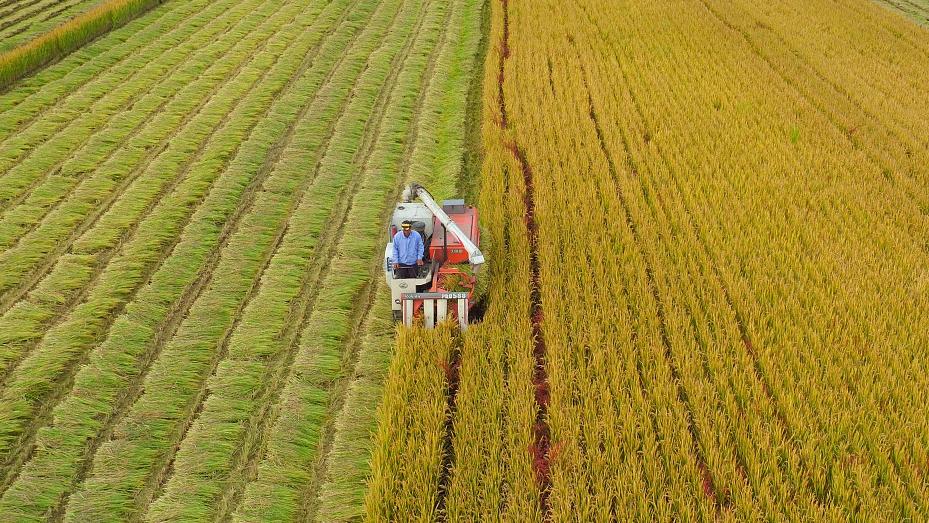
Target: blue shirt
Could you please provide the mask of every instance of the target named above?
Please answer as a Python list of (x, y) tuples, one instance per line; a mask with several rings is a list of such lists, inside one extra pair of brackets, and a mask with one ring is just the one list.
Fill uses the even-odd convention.
[(422, 259), (424, 252), (424, 246), (420, 234), (416, 231), (411, 231), (408, 237), (404, 235), (402, 231), (398, 231), (393, 238), (393, 262), (408, 265), (415, 265), (418, 260)]

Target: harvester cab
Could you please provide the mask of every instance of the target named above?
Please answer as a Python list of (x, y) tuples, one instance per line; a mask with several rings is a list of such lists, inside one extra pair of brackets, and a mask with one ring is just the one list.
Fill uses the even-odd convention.
[[(411, 326), (414, 318), (421, 316), (425, 327), (431, 328), (450, 316), (456, 318), (462, 331), (467, 329), (469, 311), (473, 304), (473, 295), (479, 269), (485, 260), (478, 246), (480, 239), (477, 209), (461, 200), (445, 200), (440, 207), (422, 185), (412, 183), (403, 191), (402, 200), (396, 206), (388, 226), (388, 242), (385, 250), (384, 265), (385, 278), (391, 289), (393, 318)], [(401, 270), (395, 268), (393, 239), (406, 221), (423, 241), (423, 265), (406, 266)]]

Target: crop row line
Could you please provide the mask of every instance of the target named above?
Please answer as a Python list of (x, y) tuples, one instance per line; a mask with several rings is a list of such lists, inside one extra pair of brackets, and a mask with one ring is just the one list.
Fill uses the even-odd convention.
[[(245, 313), (240, 332), (233, 335), (228, 358), (221, 363), (211, 381), (216, 389), (208, 399), (202, 414), (183, 443), (176, 462), (176, 472), (166, 487), (166, 493), (151, 509), (159, 513), (169, 510), (187, 514), (201, 502), (223, 518), (231, 514), (239, 503), (249, 470), (254, 470), (263, 444), (263, 428), (274, 419), (274, 401), (286, 382), (286, 375), (296, 354), (296, 340), (307, 317), (315, 309), (322, 276), (330, 272), (329, 263), (346, 229), (346, 218), (351, 208), (360, 179), (355, 174), (359, 169), (351, 168), (353, 156), (363, 158), (370, 146), (366, 145), (377, 132), (383, 117), (382, 111), (375, 107), (384, 104), (384, 93), (391, 89), (377, 84), (385, 79), (389, 86), (396, 77), (396, 60), (402, 60), (403, 54), (383, 57), (376, 50), (354, 90), (356, 94), (333, 132), (331, 149), (318, 166), (322, 173), (343, 173), (348, 179), (330, 181), (340, 194), (328, 221), (331, 226), (323, 231), (309, 261), (310, 269), (291, 266), (301, 257), (292, 257), (307, 238), (303, 227), (296, 227), (288, 234), (281, 249), (263, 278), (275, 284), (263, 287), (256, 302)], [(362, 38), (372, 35), (380, 24), (391, 26), (399, 20), (407, 22), (402, 30), (391, 30), (381, 49), (391, 52), (389, 43), (396, 39), (394, 46), (408, 36), (412, 22), (421, 18), (396, 9), (389, 20), (371, 22)], [(236, 419), (248, 419), (237, 437), (224, 423), (234, 411)], [(272, 326), (278, 344), (265, 347), (243, 341), (272, 334)], [(204, 483), (199, 477), (215, 477), (218, 469), (226, 479), (218, 493), (213, 493), (212, 481)], [(281, 322), (267, 322), (268, 311), (288, 307), (288, 312), (281, 315)], [(288, 271), (295, 277), (305, 275), (299, 285), (284, 276), (282, 271)], [(236, 401), (245, 392), (238, 387), (248, 387), (251, 402)], [(216, 445), (217, 441), (228, 441), (231, 453)], [(184, 497), (171, 497), (178, 484)], [(205, 460), (211, 463), (209, 471), (199, 469)], [(367, 120), (364, 132), (352, 131)], [(290, 297), (286, 289), (296, 289), (296, 296)]]
[[(210, 87), (208, 78), (222, 79), (226, 83), (240, 73), (244, 62), (224, 61), (212, 64), (214, 73), (186, 87), (178, 101), (179, 105), (161, 115), (158, 125), (153, 126), (154, 135), (141, 137), (137, 145), (121, 152), (120, 156), (111, 159), (109, 166), (104, 169), (114, 178), (130, 177), (137, 178), (136, 172), (142, 171), (146, 173), (91, 230), (75, 243), (70, 239), (66, 245), (67, 249), (80, 254), (96, 254), (95, 266), (102, 270), (117, 252), (136, 235), (144, 217), (149, 216), (154, 208), (184, 180), (191, 167), (202, 152), (213, 129), (222, 127), (223, 112), (211, 111), (206, 105), (214, 94), (221, 92), (222, 82)], [(24, 314), (15, 314), (2, 320), (9, 323), (11, 332), (18, 333), (27, 327), (35, 333), (29, 337), (18, 336), (19, 343), (6, 348), (13, 349), (25, 342), (37, 343), (44, 327), (55, 323), (70, 309), (59, 309), (57, 315), (47, 309), (38, 317), (36, 307), (27, 307)], [(12, 371), (16, 363), (28, 354), (28, 347), (18, 347), (19, 352), (12, 352), (13, 364), (8, 360), (5, 375)], [(150, 154), (150, 145), (158, 143), (171, 132), (175, 133), (169, 147), (156, 150), (156, 154)], [(94, 284), (101, 272), (95, 271), (90, 274), (89, 286)], [(244, 47), (237, 52), (243, 60), (249, 55)], [(54, 230), (43, 232), (48, 238), (55, 238)], [(55, 266), (55, 259), (48, 259), (48, 268)], [(79, 293), (86, 294), (93, 287), (87, 286)], [(265, 41), (274, 31), (269, 29), (265, 36)], [(141, 166), (135, 164), (147, 155)], [(29, 288), (23, 288), (18, 291), (23, 295)], [(203, 60), (201, 67), (206, 67), (208, 62)], [(38, 282), (42, 275), (32, 277)], [(28, 286), (31, 278), (22, 283)], [(183, 157), (182, 152), (187, 152), (190, 156)], [(232, 111), (233, 105), (227, 105), (228, 110)], [(59, 299), (50, 305), (58, 305)]]
[[(142, 284), (169, 255), (179, 239), (172, 231), (179, 231), (211, 187), (222, 168), (241, 143), (228, 140), (224, 143), (220, 138), (247, 135), (255, 121), (254, 107), (246, 104), (250, 99), (267, 94), (255, 89), (261, 78), (268, 75), (278, 59), (265, 60), (268, 69), (246, 70), (245, 79), (229, 87), (240, 90), (238, 96), (253, 93), (243, 99), (231, 94), (223, 106), (213, 108), (212, 114), (206, 113), (219, 127), (219, 132), (211, 137), (209, 131), (201, 134), (203, 140), (192, 148), (198, 152), (178, 166), (181, 173), (192, 172), (195, 177), (186, 179), (170, 197), (162, 200), (146, 224), (150, 228), (132, 239), (121, 251), (147, 253), (140, 260), (124, 255), (110, 264), (100, 278), (101, 284), (90, 293), (89, 298), (44, 337), (38, 351), (34, 351), (17, 367), (3, 392), (5, 398), (17, 398), (6, 403), (2, 419), (6, 438), (19, 436), (21, 444), (33, 437), (35, 428), (42, 425), (51, 409), (68, 390), (75, 371), (87, 353), (87, 349), (106, 333), (110, 326)], [(240, 118), (231, 126), (230, 111), (240, 102), (241, 108), (235, 112), (252, 111), (251, 117)], [(152, 266), (140, 261), (147, 259), (158, 262)], [(167, 217), (174, 217), (174, 223), (162, 221)], [(20, 444), (13, 447), (22, 450), (29, 445)], [(119, 284), (113, 285), (114, 277)]]
[[(733, 303), (730, 292), (722, 276), (719, 266), (702, 233), (699, 224), (692, 219), (693, 212), (684, 201), (685, 221), (692, 229), (702, 249), (704, 258), (708, 260), (708, 266), (721, 290), (726, 304), (735, 316), (735, 321), (741, 341), (752, 360), (752, 367), (755, 380), (760, 384), (766, 398), (772, 404), (774, 416), (786, 436), (786, 441), (793, 443), (795, 449), (797, 444), (792, 433), (791, 428), (776, 398), (772, 393), (767, 377), (754, 349), (749, 332), (740, 312)], [(645, 120), (639, 101), (633, 92), (628, 91), (637, 121), (644, 124)], [(741, 475), (745, 478), (747, 467), (745, 463), (746, 458), (736, 449), (737, 465)], [(603, 143), (603, 132), (596, 120), (593, 98), (590, 96), (591, 113), (597, 127), (597, 132), (606, 153), (606, 149)], [(671, 168), (671, 162), (656, 144), (661, 160), (667, 168)], [(678, 194), (685, 194), (677, 177), (671, 177)], [(654, 191), (655, 198), (661, 203), (663, 193), (668, 192), (667, 187), (664, 191)], [(627, 141), (624, 137), (624, 146), (628, 154), (633, 153)], [(750, 416), (743, 407), (743, 416)], [(695, 311), (688, 311), (691, 317), (695, 316)], [(801, 468), (807, 468), (801, 459)], [(706, 368), (708, 377), (711, 371)], [(629, 127), (634, 123), (628, 122)], [(587, 76), (585, 71), (585, 85)], [(672, 214), (666, 210), (666, 214)]]
[[(160, 454), (171, 449), (172, 444), (151, 446), (159, 440), (146, 441), (147, 434), (162, 435), (178, 442), (203, 396), (200, 384), (210, 374), (221, 358), (210, 352), (217, 347), (212, 337), (225, 337), (229, 331), (229, 324), (212, 325), (215, 317), (225, 317), (232, 321), (230, 314), (247, 288), (253, 285), (254, 271), (249, 278), (241, 277), (230, 263), (236, 264), (235, 258), (228, 260), (224, 258), (218, 270), (222, 286), (214, 281), (209, 292), (197, 301), (178, 332), (168, 344), (150, 371), (144, 385), (145, 392), (116, 430), (116, 439), (105, 446), (111, 449), (118, 445), (128, 463), (108, 460), (114, 451), (99, 451), (93, 475), (85, 486), (80, 505), (75, 510), (82, 512), (104, 510), (106, 506), (119, 503), (119, 498), (114, 498), (112, 489), (96, 488), (113, 480), (130, 485), (115, 491), (142, 490), (141, 498), (152, 499), (166, 473), (173, 452)], [(347, 36), (340, 30), (335, 39), (328, 39), (310, 73), (285, 95), (278, 109), (288, 115), (284, 121), (291, 121), (305, 102), (299, 101), (314, 91), (313, 86), (327, 83), (332, 59), (332, 50), (341, 50)], [(157, 423), (161, 428), (152, 427), (140, 441), (120, 427), (130, 428), (141, 423)], [(176, 421), (166, 420), (153, 420), (141, 413), (153, 408), (183, 416)], [(249, 239), (248, 231), (241, 231), (234, 242), (225, 251), (231, 255), (239, 251), (250, 252), (241, 242)], [(286, 129), (272, 120), (260, 134), (267, 137), (286, 135)], [(335, 14), (345, 6), (330, 4), (324, 17), (334, 30), (341, 22), (334, 22)], [(179, 359), (188, 362), (181, 376), (171, 376), (177, 366), (170, 363)], [(272, 205), (265, 213), (276, 215), (288, 207), (266, 202), (263, 207)], [(306, 178), (299, 172), (286, 173), (291, 184)], [(320, 94), (315, 97), (318, 103), (335, 103), (328, 94)], [(146, 502), (140, 499), (132, 510), (143, 510)], [(268, 232), (266, 237), (267, 247), (278, 233)], [(107, 469), (115, 467), (127, 472), (110, 475)], [(306, 32), (309, 39), (324, 32), (318, 30)], [(166, 400), (188, 406), (167, 407)], [(250, 223), (264, 226), (257, 216), (253, 216)], [(152, 470), (155, 461), (162, 464), (154, 466), (155, 474), (139, 472)], [(164, 396), (160, 391), (173, 391), (174, 395)], [(124, 450), (131, 444), (136, 451)], [(250, 272), (259, 268), (250, 264)], [(272, 128), (279, 128), (277, 132), (269, 132)], [(99, 463), (101, 457), (106, 457), (103, 463)], [(278, 179), (283, 175), (275, 175), (273, 179)], [(265, 168), (270, 169), (271, 162)]]
[[(3, 205), (6, 214), (24, 204), (27, 214), (20, 219), (24, 225), (35, 224), (54, 208), (89, 168), (118, 152), (131, 130), (143, 125), (147, 114), (157, 114), (158, 106), (152, 103), (163, 103), (184, 84), (178, 78), (190, 78), (191, 56), (202, 52), (205, 46), (228, 33), (237, 20), (227, 13), (223, 16), (222, 4), (214, 4), (215, 14), (204, 13), (205, 27), (189, 24), (187, 35), (182, 31), (177, 39), (166, 36), (161, 40), (165, 53), (148, 59), (137, 56), (137, 66), (132, 76), (121, 84), (105, 91), (98, 91), (94, 104), (86, 109), (90, 116), (57, 111), (51, 116), (58, 117), (51, 129), (41, 121), (33, 127), (15, 135), (7, 171), (3, 175), (4, 186)], [(30, 143), (30, 135), (37, 139)], [(13, 228), (12, 233), (23, 233)]]
[[(123, 139), (124, 147), (112, 149), (101, 158), (91, 159), (71, 158), (67, 164), (77, 164), (68, 171), (91, 170), (93, 176), (83, 178), (67, 200), (61, 199), (48, 210), (42, 222), (36, 221), (32, 230), (16, 241), (24, 243), (20, 249), (10, 249), (0, 257), (12, 257), (8, 261), (24, 260), (20, 263), (11, 263), (4, 273), (8, 280), (18, 280), (17, 286), (7, 290), (0, 300), (0, 310), (4, 311), (23, 297), (47, 272), (54, 264), (56, 259), (67, 252), (71, 246), (100, 220), (146, 170), (165, 149), (167, 134), (178, 128), (183, 128), (203, 107), (224, 83), (235, 76), (242, 61), (233, 60), (213, 61), (213, 53), (229, 52), (228, 46), (237, 43), (231, 52), (241, 60), (248, 58), (241, 52), (253, 39), (240, 37), (232, 32), (226, 37), (218, 39), (206, 50), (207, 54), (196, 60), (191, 60), (189, 66), (176, 71), (179, 75), (170, 77), (165, 85), (171, 86), (166, 93), (153, 92), (148, 95), (158, 106)], [(261, 19), (265, 25), (273, 22), (256, 15), (248, 19), (255, 23)], [(64, 175), (66, 180), (77, 183), (79, 178), (76, 173)], [(184, 85), (183, 78), (198, 79), (192, 84)], [(99, 150), (92, 146), (87, 154), (98, 154)], [(185, 115), (181, 122), (176, 122), (178, 115)], [(119, 115), (118, 120), (132, 117)], [(129, 152), (139, 153), (132, 157)], [(155, 144), (164, 144), (156, 149)]]
[[(194, 30), (190, 19), (202, 11), (203, 5), (193, 2), (178, 4), (167, 4), (163, 10), (154, 11), (145, 17), (139, 17), (113, 32), (73, 53), (56, 64), (48, 67), (21, 81), (15, 89), (0, 95), (0, 136), (4, 148), (11, 136), (21, 132), (46, 115), (63, 112), (71, 118), (81, 114), (73, 109), (86, 108), (100, 96), (85, 98), (84, 93), (109, 75), (117, 73), (126, 75), (119, 79), (124, 80), (141, 66), (125, 67), (129, 61), (140, 54), (151, 53), (151, 57), (160, 54), (155, 46), (159, 37), (169, 36), (179, 31)], [(71, 106), (78, 102), (85, 105)]]
[[(871, 163), (890, 173), (898, 183), (889, 185), (899, 191), (908, 199), (920, 202), (919, 209), (924, 216), (929, 210), (926, 199), (918, 188), (910, 186), (916, 179), (907, 183), (886, 159), (882, 159), (875, 148), (881, 142), (861, 138), (852, 130), (840, 122), (840, 116), (822, 101), (822, 96), (804, 88), (804, 84), (791, 77), (762, 50), (748, 32), (736, 26), (715, 9), (703, 2), (708, 11), (721, 23), (740, 36), (757, 56), (792, 90), (804, 99), (838, 131), (842, 134), (854, 148), (861, 151)], [(875, 124), (883, 123), (837, 82), (829, 78), (807, 61), (800, 57), (806, 66), (808, 71), (820, 82), (826, 85), (828, 89), (852, 104), (855, 112)], [(870, 454), (876, 465), (887, 459), (891, 464), (898, 481), (902, 484), (913, 502), (917, 504), (921, 494), (914, 491), (912, 481), (906, 481), (907, 476), (898, 460), (884, 456), (872, 447)], [(771, 34), (776, 36), (778, 44), (800, 56), (783, 37), (772, 30)], [(903, 136), (895, 129), (888, 129), (894, 140), (903, 141)], [(813, 489), (821, 497), (828, 494), (820, 489)], [(739, 311), (735, 309), (737, 316)]]
[[(155, 38), (146, 31), (139, 35), (140, 42), (147, 43), (144, 47), (126, 55), (110, 70), (96, 71), (94, 76), (85, 79), (82, 85), (70, 86), (71, 90), (58, 98), (44, 97), (42, 90), (16, 101), (16, 105), (3, 116), (17, 122), (0, 143), (0, 149), (4, 154), (0, 169), (4, 180), (13, 179), (10, 169), (22, 170), (24, 161), (39, 162), (39, 153), (46, 152), (41, 146), (60, 153), (46, 163), (37, 165), (51, 166), (73, 144), (80, 146), (111, 117), (131, 107), (135, 101), (148, 91), (135, 89), (135, 82), (147, 84), (165, 80), (165, 74), (182, 61), (190, 51), (189, 46), (177, 48), (199, 33), (222, 25), (216, 21), (230, 23), (232, 19), (221, 16), (223, 4), (218, 4), (197, 13), (193, 10), (179, 13), (178, 25), (168, 28), (155, 24), (162, 31), (161, 38)], [(8, 182), (2, 195), (4, 209), (23, 192), (23, 181), (15, 185)], [(81, 130), (76, 139), (69, 137)], [(64, 137), (68, 139), (64, 145), (60, 143)]]

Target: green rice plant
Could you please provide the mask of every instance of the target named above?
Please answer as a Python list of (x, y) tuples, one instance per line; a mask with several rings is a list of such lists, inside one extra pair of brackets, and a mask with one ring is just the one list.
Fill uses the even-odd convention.
[[(89, 271), (109, 259), (127, 231), (132, 231), (163, 195), (181, 180), (186, 159), (195, 154), (214, 126), (221, 121), (224, 113), (207, 110), (205, 115), (197, 113), (206, 101), (205, 97), (219, 86), (211, 83), (222, 80), (229, 82), (228, 76), (236, 73), (242, 62), (231, 60), (213, 64), (197, 81), (186, 86), (172, 104), (167, 105), (148, 129), (134, 137), (129, 147), (120, 151), (99, 169), (103, 181), (139, 176), (94, 226), (68, 247), (75, 253), (95, 256), (81, 258)], [(7, 373), (24, 353), (40, 339), (43, 328), (68, 309), (61, 309), (82, 291), (73, 279), (64, 277), (66, 288), (55, 291), (53, 287), (46, 286), (47, 292), (57, 292), (56, 301), (42, 303), (42, 295), (26, 298), (28, 316), (12, 313), (0, 318), (0, 325), (12, 332), (32, 331), (36, 334), (30, 338), (20, 337), (6, 346), (1, 360)], [(54, 248), (54, 240), (68, 232), (67, 220), (80, 219), (81, 206), (73, 207), (67, 205), (59, 208), (57, 228), (50, 227), (38, 229), (43, 233), (34, 241), (49, 250)], [(245, 46), (236, 48), (235, 55), (244, 61), (252, 55), (252, 46), (271, 36), (278, 25), (294, 15), (292, 11), (284, 11), (269, 19), (271, 24), (242, 42)], [(152, 156), (152, 144), (157, 144), (173, 134), (173, 145), (157, 156)], [(99, 188), (108, 188), (107, 184), (98, 182), (94, 196), (101, 198)], [(18, 251), (12, 250), (1, 254), (11, 261)], [(85, 284), (94, 275), (92, 271), (86, 275)], [(209, 60), (201, 60), (202, 67), (207, 67)], [(29, 245), (22, 245), (28, 256)], [(176, 133), (178, 125), (184, 126)], [(52, 274), (60, 270), (54, 267)]]
[[(359, 61), (354, 74), (361, 74), (352, 99), (335, 128), (326, 156), (319, 165), (322, 181), (340, 194), (337, 212), (315, 213), (315, 219), (327, 217), (329, 223), (342, 224), (329, 231), (323, 243), (311, 250), (312, 239), (305, 234), (306, 227), (294, 224), (262, 278), (266, 282), (243, 316), (230, 342), (229, 355), (218, 367), (203, 412), (188, 433), (175, 459), (175, 473), (165, 486), (165, 494), (154, 503), (148, 515), (154, 519), (201, 516), (217, 511), (220, 516), (235, 505), (231, 502), (244, 487), (250, 459), (256, 464), (265, 421), (273, 418), (274, 400), (293, 366), (298, 372), (309, 364), (305, 377), (319, 388), (339, 371), (341, 340), (350, 333), (352, 304), (366, 280), (357, 274), (375, 249), (367, 237), (381, 232), (376, 220), (370, 219), (379, 208), (352, 202), (384, 201), (383, 192), (391, 185), (380, 170), (365, 166), (374, 141), (385, 126), (390, 109), (382, 107), (399, 92), (409, 90), (409, 85), (394, 84), (410, 45), (421, 18), (419, 3), (383, 4), (373, 20), (349, 55), (372, 53), (365, 69)], [(261, 517), (278, 519), (300, 508), (300, 504), (282, 500)], [(299, 346), (302, 356), (295, 354), (305, 315), (311, 315)], [(391, 22), (396, 24), (382, 42), (377, 37)], [(317, 200), (307, 200), (304, 205), (310, 210), (320, 208)], [(223, 485), (205, 478), (218, 475), (224, 477)], [(229, 419), (244, 419), (248, 422), (231, 426)], [(367, 249), (366, 253), (356, 251), (360, 242)], [(305, 212), (302, 207), (294, 216), (295, 220)], [(290, 164), (286, 168), (299, 169), (299, 164)], [(317, 392), (325, 398), (325, 388)]]
[(130, 17), (137, 16), (160, 4), (163, 0), (110, 0), (72, 19), (51, 31), (35, 39), (24, 45), (0, 55), (0, 89), (6, 89), (21, 78), (52, 61), (67, 55), (88, 42), (112, 29), (115, 23), (125, 23)]
[[(206, 142), (201, 152), (187, 161), (166, 157), (165, 161), (176, 161), (175, 169), (189, 170), (189, 174), (170, 195), (162, 199), (131, 240), (122, 247), (121, 252), (98, 277), (98, 285), (91, 289), (85, 301), (45, 335), (41, 344), (24, 359), (9, 377), (3, 392), (12, 400), (4, 402), (0, 416), (5, 442), (17, 439), (26, 427), (35, 424), (35, 409), (49, 409), (52, 405), (45, 400), (48, 395), (62, 394), (74, 370), (73, 363), (103, 336), (113, 319), (112, 315), (120, 310), (179, 239), (180, 230), (196, 209), (199, 219), (206, 220), (215, 234), (212, 241), (217, 242), (223, 218), (236, 210), (238, 198), (248, 184), (242, 180), (225, 176), (223, 170), (244, 140), (272, 101), (269, 95), (282, 88), (299, 65), (299, 60), (279, 61), (282, 43), (301, 27), (293, 22), (288, 29), (275, 35), (279, 42), (266, 45), (266, 54), (257, 54), (228, 87), (220, 91), (194, 126)], [(192, 154), (200, 148), (197, 142), (183, 144)], [(214, 133), (212, 127), (224, 120), (228, 123)], [(13, 448), (4, 443), (4, 448), (13, 453)], [(205, 251), (206, 239), (199, 248)], [(22, 435), (28, 439), (30, 430)], [(213, 187), (218, 178), (220, 185)]]
[[(10, 291), (0, 303), (7, 304), (16, 297), (16, 291), (51, 268), (52, 256), (72, 248), (97, 253), (101, 259), (107, 256), (105, 249), (113, 247), (124, 232), (131, 227), (151, 208), (152, 202), (172, 186), (173, 172), (158, 157), (162, 150), (158, 145), (182, 127), (186, 126), (208, 100), (209, 92), (219, 87), (216, 82), (226, 82), (250, 53), (248, 46), (270, 36), (274, 29), (272, 25), (256, 32), (255, 37), (242, 38), (228, 61), (214, 62), (207, 56), (191, 61), (193, 69), (173, 79), (184, 87), (174, 99), (162, 106), (148, 126), (132, 136), (122, 149), (117, 151), (79, 186), (79, 190), (55, 209), (38, 228), (29, 235), (30, 239), (0, 255), (8, 260), (19, 260), (10, 269), (15, 275), (10, 279), (19, 279), (18, 287)], [(81, 170), (81, 166), (68, 164), (63, 167), (68, 170)], [(185, 84), (185, 78), (193, 79), (194, 74), (198, 76), (193, 83)], [(66, 177), (76, 180), (76, 175)], [(175, 137), (186, 136), (182, 132)]]
[[(12, 135), (23, 131), (26, 126), (51, 109), (62, 111), (86, 109), (100, 95), (90, 98), (81, 96), (82, 91), (105, 80), (116, 80), (103, 93), (122, 82), (141, 67), (140, 63), (131, 63), (139, 59), (139, 54), (150, 59), (172, 43), (173, 39), (164, 40), (175, 32), (190, 30), (203, 24), (196, 15), (207, 15), (199, 1), (169, 4), (145, 17), (138, 18), (75, 52), (57, 63), (18, 83), (16, 89), (0, 94), (0, 137), (6, 140)], [(79, 108), (72, 105), (76, 100), (88, 104)]]
[[(84, 87), (81, 92), (68, 100), (82, 100), (88, 105), (80, 109), (63, 104), (32, 125), (22, 130), (0, 147), (9, 156), (4, 160), (3, 187), (0, 197), (6, 209), (26, 198), (23, 203), (29, 204), (27, 196), (30, 190), (38, 191), (44, 178), (58, 178), (75, 184), (82, 173), (92, 170), (93, 163), (86, 159), (75, 158), (82, 150), (103, 157), (119, 148), (121, 144), (120, 135), (108, 125), (120, 116), (139, 126), (146, 121), (146, 115), (151, 115), (170, 97), (167, 93), (155, 99), (154, 94), (183, 86), (182, 78), (191, 78), (190, 66), (200, 66), (193, 59), (197, 52), (205, 60), (205, 47), (224, 34), (228, 37), (241, 17), (226, 16), (218, 17), (228, 6), (217, 3), (212, 11), (203, 13), (204, 19), (210, 22), (198, 30), (181, 31), (164, 36), (164, 54), (142, 58), (136, 57), (134, 73), (115, 86), (109, 81)], [(215, 58), (206, 62), (210, 66), (216, 57), (222, 56), (223, 46), (216, 45), (209, 47)], [(81, 118), (68, 118), (76, 109), (91, 112)], [(82, 170), (70, 171), (65, 169), (67, 161), (75, 162)], [(128, 134), (133, 127), (124, 130)]]

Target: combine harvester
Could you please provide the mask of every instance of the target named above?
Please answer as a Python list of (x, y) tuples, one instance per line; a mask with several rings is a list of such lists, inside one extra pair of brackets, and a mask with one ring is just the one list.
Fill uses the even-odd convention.
[[(445, 200), (440, 207), (426, 189), (413, 182), (403, 192), (401, 202), (397, 204), (388, 227), (388, 243), (385, 250), (385, 278), (392, 291), (392, 307), (394, 320), (411, 326), (415, 317), (422, 316), (425, 328), (433, 328), (451, 314), (456, 317), (461, 331), (466, 331), (478, 270), (485, 260), (478, 246), (480, 237), (477, 209), (461, 200)], [(393, 238), (406, 222), (423, 240), (423, 265), (404, 266), (408, 271), (395, 269)], [(415, 272), (415, 277), (400, 277), (403, 272)], [(421, 203), (413, 201), (418, 198)]]

